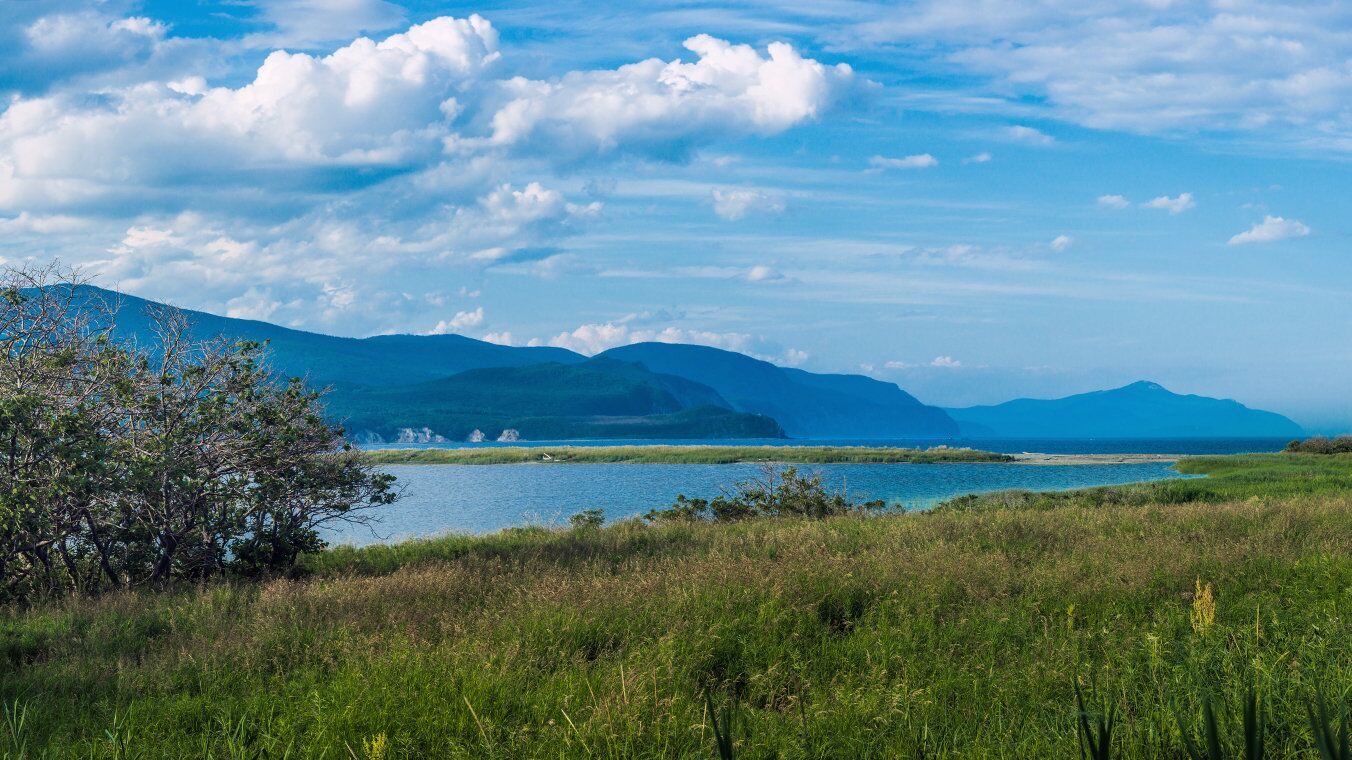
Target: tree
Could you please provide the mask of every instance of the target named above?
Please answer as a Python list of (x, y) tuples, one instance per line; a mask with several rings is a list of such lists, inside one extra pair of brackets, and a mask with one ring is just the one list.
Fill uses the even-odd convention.
[(10, 268), (0, 273), (0, 590), (9, 595), (78, 586), (83, 578), (79, 568), (89, 536), (79, 537), (82, 527), (89, 524), (91, 501), (107, 485), (115, 440), (116, 414), (110, 412), (110, 398), (125, 389), (126, 355), (110, 345), (110, 305), (80, 289), (78, 277), (68, 277), (65, 287), (48, 287), (58, 268), (54, 266)]
[(0, 280), (0, 466), (0, 593), (9, 598), (127, 586), (161, 586), (183, 579), (200, 580), (223, 574), (253, 577), (286, 572), (302, 553), (323, 548), (319, 529), (332, 522), (369, 522), (371, 509), (394, 501), (393, 478), (373, 469), (343, 443), (341, 430), (324, 421), (319, 395), (300, 380), (279, 378), (267, 369), (263, 344), (197, 339), (182, 312), (162, 308), (149, 314), (156, 335), (143, 346), (114, 337), (117, 308), (71, 274), (49, 269), (7, 269)]
[(128, 549), (124, 577), (131, 584), (161, 584), (175, 578), (204, 578), (226, 571), (254, 577), (289, 570), (301, 553), (323, 548), (318, 529), (331, 522), (368, 522), (368, 509), (394, 501), (393, 477), (377, 472), (343, 443), (342, 431), (323, 420), (319, 394), (297, 379), (281, 380), (266, 369), (264, 347), (256, 342), (196, 341), (181, 311), (157, 310), (150, 314), (158, 332), (154, 346), (141, 354), (133, 384), (136, 390), (127, 415), (127, 482), (116, 497), (125, 503), (118, 513)]

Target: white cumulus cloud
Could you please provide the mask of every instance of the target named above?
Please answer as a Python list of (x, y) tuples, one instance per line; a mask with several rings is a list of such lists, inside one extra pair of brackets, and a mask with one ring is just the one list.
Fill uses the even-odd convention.
[(687, 39), (684, 46), (698, 57), (695, 61), (650, 59), (604, 71), (572, 72), (556, 80), (543, 81), (515, 78), (503, 84), (511, 99), (492, 116), (492, 142), (503, 146), (535, 141), (545, 150), (577, 154), (602, 154), (624, 150), (669, 154), (729, 133), (774, 134), (821, 115), (854, 76), (848, 64), (831, 66), (803, 57), (791, 44), (779, 42), (769, 44), (764, 55), (748, 45), (737, 45), (703, 34)]
[(477, 327), (483, 324), (485, 317), (484, 310), (481, 306), (471, 311), (458, 311), (451, 320), (440, 320), (427, 334), (438, 335), (458, 333), (470, 328)]
[[(855, 85), (849, 65), (822, 63), (781, 41), (754, 48), (699, 34), (686, 40), (687, 54), (673, 61), (651, 58), (612, 68), (551, 72), (528, 52), (502, 48), (497, 30), (485, 17), (443, 17), (367, 38), (400, 21), (404, 12), (387, 0), (259, 0), (257, 21), (268, 28), (232, 44), (173, 36), (173, 27), (142, 17), (116, 18), (114, 3), (89, 12), (61, 13), (77, 2), (20, 8), (11, 29), (0, 28), (0, 46), (13, 48), (0, 62), (0, 223), (4, 256), (59, 247), (104, 282), (141, 295), (223, 313), (264, 316), (281, 324), (357, 334), (422, 329), (427, 298), (497, 269), (549, 278), (597, 270), (570, 241), (603, 213), (602, 191), (564, 192), (580, 162), (617, 164), (599, 174), (689, 159), (697, 149), (725, 141), (773, 135), (822, 116)], [(784, 196), (773, 191), (733, 187), (712, 195), (714, 212), (728, 219), (785, 210)], [(776, 279), (770, 269), (730, 274), (758, 282)], [(290, 40), (295, 45), (252, 58), (256, 47)]]
[(546, 340), (533, 339), (528, 345), (546, 345), (565, 348), (587, 355), (594, 355), (615, 347), (644, 342), (675, 343), (702, 345), (741, 353), (766, 361), (785, 366), (799, 366), (809, 358), (808, 352), (793, 348), (781, 349), (768, 341), (746, 333), (709, 331), (674, 327), (631, 327), (631, 322), (642, 321), (642, 315), (630, 315), (622, 319), (609, 322), (584, 324), (570, 331), (560, 333)]
[(16, 101), (0, 118), (0, 207), (63, 206), (114, 192), (158, 185), (253, 183), (252, 170), (274, 176), (277, 169), (304, 170), (328, 166), (359, 167), (399, 166), (434, 160), (451, 130), (447, 120), (459, 107), (450, 92), (497, 58), (497, 31), (485, 20), (475, 15), (468, 19), (439, 18), (378, 42), (363, 38), (324, 57), (278, 51), (269, 54), (250, 82), (239, 87), (185, 87), (183, 81), (143, 83), (108, 92), (94, 100), (74, 92)]
[(212, 86), (200, 76), (180, 76), (101, 90), (94, 99), (79, 90), (14, 100), (0, 115), (0, 209), (64, 208), (101, 197), (172, 185), (178, 198), (184, 188), (215, 191), (228, 184), (325, 182), (324, 168), (409, 168), (453, 166), (520, 155), (567, 163), (585, 156), (631, 153), (677, 159), (696, 146), (728, 137), (775, 134), (821, 115), (853, 80), (851, 68), (806, 59), (787, 43), (770, 43), (765, 54), (702, 34), (686, 41), (696, 61), (650, 59), (609, 70), (577, 71), (549, 80), (489, 76), (501, 61), (498, 32), (488, 20), (476, 15), (463, 19), (440, 17), (377, 41), (363, 37), (324, 56), (278, 50), (268, 55), (249, 81), (239, 86)]
[(1130, 207), (1131, 203), (1125, 196), (1117, 194), (1100, 195), (1097, 199), (1098, 205), (1114, 209), (1124, 209)]
[(615, 347), (641, 341), (644, 339), (632, 336), (629, 327), (622, 323), (607, 322), (581, 325), (573, 330), (560, 333), (545, 341), (532, 340), (530, 345), (546, 345), (563, 348), (587, 355), (593, 355)]
[(1194, 208), (1196, 204), (1193, 194), (1189, 192), (1184, 192), (1175, 197), (1160, 196), (1141, 204), (1146, 208), (1167, 210), (1172, 216)]
[(1070, 236), (1062, 234), (1055, 237), (1049, 244), (1052, 249), (1057, 252), (1062, 252), (1070, 248), (1074, 244), (1074, 239)]
[(1229, 239), (1228, 244), (1233, 245), (1274, 242), (1292, 238), (1308, 236), (1311, 232), (1310, 228), (1304, 224), (1294, 219), (1289, 220), (1279, 216), (1266, 215), (1263, 221), (1252, 226), (1249, 230), (1236, 234)]
[[(426, 304), (446, 303), (440, 291), (460, 285), (467, 274), (487, 268), (517, 267), (540, 268), (539, 275), (548, 276), (567, 268), (572, 258), (553, 247), (592, 221), (592, 204), (573, 204), (553, 189), (532, 182), (523, 188), (507, 184), (491, 189), (475, 201), (403, 220), (379, 214), (350, 216), (345, 206), (322, 208), (280, 225), (249, 222), (225, 216), (187, 212), (171, 216), (151, 215), (140, 217), (101, 255), (81, 261), (103, 280), (135, 294), (219, 312), (228, 307), (228, 300), (251, 289), (279, 305), (270, 321), (322, 330), (335, 325), (353, 325), (360, 334), (407, 331), (420, 323)], [(477, 291), (462, 287), (462, 297), (473, 297)]]

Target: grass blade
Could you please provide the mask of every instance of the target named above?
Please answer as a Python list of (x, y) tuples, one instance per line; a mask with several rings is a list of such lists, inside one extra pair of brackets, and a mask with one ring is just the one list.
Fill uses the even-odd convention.
[(1111, 756), (1111, 740), (1116, 718), (1116, 704), (1109, 706), (1106, 715), (1101, 713), (1095, 716), (1094, 726), (1090, 725), (1090, 715), (1085, 708), (1081, 691), (1077, 682), (1074, 686), (1078, 711), (1078, 731), (1080, 750), (1082, 760), (1109, 760)]
[(1312, 701), (1307, 703), (1307, 712), (1316, 750), (1321, 760), (1352, 760), (1352, 753), (1349, 749), (1348, 718), (1346, 709), (1340, 709), (1337, 733), (1330, 718), (1328, 704), (1322, 693), (1316, 695)]
[(706, 690), (704, 695), (712, 729), (715, 737), (715, 744), (720, 760), (735, 760), (735, 750), (733, 740), (733, 713), (730, 705), (725, 704), (720, 712), (714, 705), (710, 692)]
[(1263, 710), (1261, 700), (1255, 689), (1251, 686), (1248, 692), (1248, 697), (1245, 704), (1244, 721), (1245, 756), (1246, 760), (1263, 760), (1265, 749), (1265, 739), (1266, 719)]

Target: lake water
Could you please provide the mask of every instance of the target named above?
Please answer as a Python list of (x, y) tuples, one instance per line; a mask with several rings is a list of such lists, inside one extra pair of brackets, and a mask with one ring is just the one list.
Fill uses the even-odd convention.
[[(718, 495), (723, 487), (761, 474), (761, 465), (516, 464), (512, 465), (431, 465), (386, 467), (404, 487), (404, 499), (382, 510), (380, 524), (374, 527), (348, 527), (326, 535), (332, 542), (359, 545), (449, 533), (484, 533), (526, 524), (563, 525), (569, 516), (584, 509), (601, 508), (610, 520), (646, 513), (651, 508), (669, 506), (678, 494), (706, 498)], [(1181, 477), (1166, 463), (1118, 465), (902, 464), (809, 465), (800, 469), (820, 472), (832, 488), (843, 488), (860, 500), (883, 499), (897, 508), (924, 509), (954, 495), (1007, 489), (1053, 490)]]

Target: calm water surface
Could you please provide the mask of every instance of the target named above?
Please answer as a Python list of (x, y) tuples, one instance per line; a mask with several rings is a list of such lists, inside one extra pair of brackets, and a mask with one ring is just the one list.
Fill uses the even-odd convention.
[[(335, 542), (359, 545), (449, 533), (483, 533), (527, 524), (566, 525), (568, 516), (584, 509), (601, 508), (610, 520), (646, 513), (651, 508), (669, 506), (678, 494), (706, 498), (718, 495), (722, 487), (761, 474), (761, 465), (518, 464), (461, 466), (451, 465), (390, 466), (385, 469), (398, 477), (405, 490), (402, 501), (382, 509), (380, 524), (374, 528), (350, 527), (334, 531), (326, 537)], [(872, 464), (813, 465), (801, 469), (820, 472), (832, 487), (847, 488), (852, 498), (881, 499), (898, 508), (923, 509), (954, 495), (1008, 489), (1053, 490), (1181, 477), (1166, 463), (1145, 464), (1040, 466), (995, 464), (876, 465)]]

